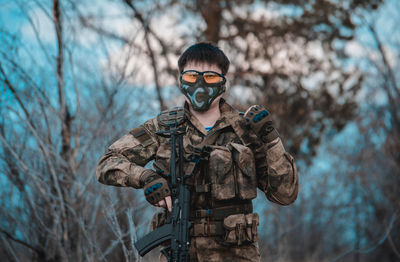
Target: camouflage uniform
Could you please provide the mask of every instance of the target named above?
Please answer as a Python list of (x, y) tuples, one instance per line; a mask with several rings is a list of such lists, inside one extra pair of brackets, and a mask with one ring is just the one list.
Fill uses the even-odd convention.
[[(185, 108), (171, 110), (163, 112), (156, 118), (149, 120), (139, 127), (134, 129), (110, 146), (107, 153), (100, 159), (96, 172), (99, 182), (110, 185), (141, 188), (141, 177), (146, 169), (144, 167), (149, 161), (154, 160), (154, 167), (157, 173), (165, 177), (169, 172), (170, 145), (168, 139), (156, 135), (154, 132), (167, 129), (161, 122), (172, 115), (183, 115), (186, 119), (182, 124), (187, 133), (184, 137), (185, 174), (194, 174), (187, 182), (191, 187), (191, 219), (194, 223), (191, 232), (190, 256), (192, 261), (259, 261), (257, 226), (259, 217), (253, 210), (251, 202), (257, 195), (257, 187), (263, 191), (269, 200), (281, 205), (288, 205), (296, 200), (298, 189), (298, 179), (294, 159), (285, 151), (280, 138), (266, 145), (246, 124), (244, 118), (221, 98), (220, 106), (221, 115), (211, 130), (207, 132), (198, 120)], [(152, 227), (160, 226), (165, 218), (166, 212), (155, 216)], [(203, 149), (201, 154), (197, 153)]]

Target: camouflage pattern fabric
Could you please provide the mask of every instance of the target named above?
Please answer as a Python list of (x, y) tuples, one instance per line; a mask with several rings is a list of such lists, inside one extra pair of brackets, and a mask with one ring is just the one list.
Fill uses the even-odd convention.
[[(198, 119), (189, 112), (187, 103), (176, 115), (184, 117), (186, 121), (177, 121), (186, 131), (183, 142), (185, 157), (184, 165), (185, 173), (189, 174), (193, 172), (193, 176), (186, 182), (192, 187), (191, 206), (195, 209), (206, 209), (220, 203), (255, 199), (257, 192), (256, 187), (262, 190), (270, 201), (282, 205), (287, 205), (293, 203), (297, 197), (298, 189), (298, 179), (296, 167), (292, 156), (286, 152), (279, 137), (268, 143), (264, 142), (246, 123), (245, 119), (231, 106), (221, 99), (220, 105), (221, 115), (211, 130), (207, 132)], [(105, 155), (101, 157), (97, 167), (96, 174), (99, 182), (109, 185), (143, 188), (143, 174), (147, 171), (144, 167), (149, 161), (154, 160), (154, 169), (161, 176), (168, 179), (171, 152), (168, 138), (164, 138), (155, 134), (156, 131), (165, 130), (167, 127), (159, 122), (171, 121), (167, 115), (171, 115), (171, 111), (161, 113), (159, 117), (147, 121), (139, 127), (134, 129), (111, 145)], [(252, 244), (233, 247), (222, 246), (212, 237), (194, 237), (192, 246), (199, 261), (260, 261), (256, 241)], [(153, 225), (161, 223), (153, 222)]]
[[(190, 258), (190, 262), (257, 262), (261, 261), (260, 258), (258, 243), (254, 243), (238, 246), (225, 246), (218, 243), (218, 241), (211, 237), (191, 237), (191, 245), (189, 250)], [(164, 255), (160, 254), (159, 262), (168, 262)]]

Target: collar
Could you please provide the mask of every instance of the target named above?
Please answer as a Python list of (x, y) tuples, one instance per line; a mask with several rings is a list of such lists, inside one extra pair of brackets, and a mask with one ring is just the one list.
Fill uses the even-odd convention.
[[(211, 131), (209, 132), (213, 133), (224, 128), (228, 126), (232, 126), (232, 127), (236, 126), (238, 121), (243, 121), (242, 117), (241, 117), (236, 109), (235, 109), (224, 100), (226, 99), (221, 98), (219, 104), (219, 106), (221, 114), (219, 118), (214, 125)], [(192, 125), (206, 136), (210, 134), (211, 133), (207, 132), (203, 126), (197, 118), (191, 113), (189, 109), (189, 105), (187, 101), (185, 101), (184, 108), (186, 109), (185, 112), (186, 115), (188, 120), (192, 123)]]

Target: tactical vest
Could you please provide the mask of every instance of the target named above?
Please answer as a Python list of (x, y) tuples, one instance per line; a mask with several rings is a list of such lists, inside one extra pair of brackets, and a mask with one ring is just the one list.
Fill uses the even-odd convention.
[[(184, 128), (187, 132), (184, 138), (185, 163), (184, 164), (185, 174), (193, 174), (192, 178), (188, 179), (187, 183), (192, 187), (192, 202), (191, 219), (194, 223), (192, 230), (192, 236), (217, 236), (222, 239), (225, 244), (239, 244), (256, 240), (257, 236), (258, 215), (253, 213), (252, 199), (257, 197), (257, 180), (255, 162), (248, 130), (245, 129), (244, 120), (238, 116), (238, 122), (215, 132), (211, 129), (210, 133), (204, 138), (197, 136), (193, 126), (185, 118), (187, 113), (183, 107), (179, 107), (161, 112), (157, 118), (158, 126), (161, 132), (175, 126)], [(160, 138), (160, 145), (155, 158), (154, 167), (159, 174), (167, 178), (169, 173), (170, 158), (171, 154), (169, 140), (165, 138)], [(155, 227), (160, 223), (156, 222)]]

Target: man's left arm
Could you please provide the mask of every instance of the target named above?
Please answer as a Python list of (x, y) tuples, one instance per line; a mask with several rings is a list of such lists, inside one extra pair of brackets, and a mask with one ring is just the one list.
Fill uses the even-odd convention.
[(292, 203), (296, 200), (298, 192), (298, 178), (296, 166), (293, 158), (285, 149), (278, 133), (273, 126), (269, 113), (266, 109), (261, 106), (252, 106), (246, 111), (245, 116), (246, 121), (249, 126), (256, 133), (260, 140), (259, 146), (255, 150), (255, 155), (257, 172), (258, 186), (266, 195), (269, 200), (280, 205), (288, 205)]

